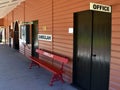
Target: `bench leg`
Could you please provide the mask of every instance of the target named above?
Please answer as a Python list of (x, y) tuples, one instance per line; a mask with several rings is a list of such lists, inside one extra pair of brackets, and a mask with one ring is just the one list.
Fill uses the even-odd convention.
[(57, 81), (61, 80), (63, 84), (64, 82), (62, 75), (63, 74), (54, 74), (51, 79), (49, 85), (52, 86), (54, 85), (52, 84), (56, 81)]
[(37, 66), (35, 65), (39, 66), (39, 65), (32, 61), (29, 66), (29, 69), (32, 69), (32, 66)]
[(52, 84), (56, 81), (57, 77), (56, 79), (57, 75), (55, 74), (54, 73), (50, 81), (49, 85), (52, 86), (54, 85)]
[(29, 69), (32, 69), (33, 63), (33, 61), (32, 61), (29, 66)]
[(59, 74), (58, 78), (59, 76), (59, 80), (61, 80), (63, 84), (64, 82), (62, 74)]

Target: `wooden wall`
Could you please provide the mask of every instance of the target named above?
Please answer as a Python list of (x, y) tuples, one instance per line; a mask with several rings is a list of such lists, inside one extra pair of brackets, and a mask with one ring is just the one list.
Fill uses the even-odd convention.
[(115, 4), (117, 5), (113, 5), (112, 8), (113, 12), (112, 13), (112, 40), (111, 55), (111, 61), (110, 76), (110, 90), (119, 90), (120, 88), (120, 4)]
[[(90, 2), (94, 2), (111, 5), (112, 7), (112, 33), (111, 52), (111, 58), (110, 77), (110, 90), (120, 90), (120, 4), (119, 0), (35, 0), (33, 3), (33, 0), (26, 0), (26, 1), (22, 3), (11, 12), (7, 15), (5, 16), (4, 21), (5, 26), (7, 27), (9, 26), (11, 22), (18, 20), (21, 22), (27, 22), (35, 20), (39, 20), (39, 34), (52, 34), (53, 36), (53, 42), (39, 41), (39, 48), (45, 49), (62, 55), (66, 56), (70, 58), (70, 62), (64, 68), (66, 72), (64, 76), (65, 80), (70, 83), (72, 82), (72, 71), (73, 65), (72, 67), (73, 61), (73, 34), (68, 33), (68, 29), (72, 27), (73, 27), (73, 13), (85, 10), (89, 10), (89, 4)], [(31, 48), (28, 48), (21, 43), (20, 46), (20, 52), (28, 56), (30, 55), (30, 53), (28, 54), (31, 50)], [(43, 30), (42, 26), (46, 26), (47, 30)], [(27, 53), (25, 53), (26, 50)]]
[(4, 19), (0, 19), (0, 26), (3, 26), (4, 24)]

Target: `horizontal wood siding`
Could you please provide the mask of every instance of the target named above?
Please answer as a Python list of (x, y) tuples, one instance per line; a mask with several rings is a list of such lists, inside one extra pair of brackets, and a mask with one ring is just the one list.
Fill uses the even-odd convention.
[(13, 19), (15, 23), (16, 20), (18, 20), (20, 24), (21, 21), (24, 22), (24, 3), (21, 3), (20, 5), (13, 10), (14, 15)]
[[(19, 6), (14, 9), (13, 12), (14, 16), (13, 14), (14, 18), (13, 16), (13, 22), (14, 22), (18, 21), (19, 27), (19, 33), (20, 31), (20, 24), (23, 22), (25, 22), (25, 4), (23, 1)], [(26, 53), (27, 49), (29, 52), (31, 49), (30, 47), (29, 51), (26, 47), (26, 45), (21, 41), (23, 40), (19, 39), (19, 52), (25, 55), (26, 56), (28, 56), (28, 54), (29, 54), (29, 56), (32, 54), (30, 53), (31, 54), (28, 53)]]
[[(65, 0), (52, 0), (54, 1), (53, 4), (53, 28), (54, 26), (53, 35), (53, 51), (62, 55), (64, 55), (70, 58), (69, 62), (71, 62), (66, 66), (68, 71), (70, 72), (68, 73), (66, 73), (68, 80), (68, 82), (72, 83), (72, 76), (73, 70), (72, 72), (73, 62), (73, 34), (68, 33), (69, 28), (73, 28), (73, 16), (75, 12), (83, 11), (84, 10), (88, 10), (89, 8), (89, 0), (84, 0), (86, 1), (80, 0), (74, 0), (76, 1), (72, 0), (67, 1)], [(100, 1), (102, 0), (97, 0)]]
[(119, 90), (120, 88), (120, 3), (116, 4), (118, 5), (113, 5), (112, 8), (113, 13), (112, 14), (112, 44), (111, 51), (112, 49), (111, 54), (111, 60), (110, 75), (110, 90)]
[(8, 22), (8, 26), (10, 26), (13, 21), (13, 12), (10, 12), (7, 17), (8, 17), (8, 21), (6, 22)]
[[(77, 12), (85, 10), (89, 10), (89, 3), (92, 2), (100, 3), (110, 5), (112, 6), (112, 30), (111, 49), (111, 56), (110, 75), (110, 90), (119, 90), (120, 88), (120, 4), (119, 0), (35, 0), (33, 3), (33, 0), (26, 0), (26, 1), (22, 3), (11, 12), (4, 18), (4, 24), (7, 28), (10, 24), (10, 23), (16, 20), (27, 22), (35, 20), (38, 20), (39, 22), (39, 34), (51, 34), (53, 37), (53, 41), (51, 42), (43, 41), (39, 40), (39, 48), (41, 48), (67, 57), (70, 59), (68, 64), (64, 67), (65, 72), (64, 77), (65, 80), (70, 83), (72, 82), (72, 76), (73, 70), (72, 72), (73, 64), (73, 34), (68, 33), (68, 29), (73, 27), (73, 15), (76, 11)], [(27, 56), (29, 56), (31, 51), (31, 45), (29, 46), (24, 46), (21, 41), (20, 44), (20, 52)], [(59, 66), (59, 63), (55, 62), (53, 63), (57, 66)], [(43, 29), (44, 25), (46, 28), (46, 30)]]
[[(6, 42), (8, 45), (9, 38), (8, 40), (9, 35), (8, 37), (9, 34), (8, 31), (9, 25), (7, 25), (11, 22), (8, 18), (8, 16), (7, 14), (4, 18), (4, 24), (6, 32)], [(11, 18), (10, 17), (10, 19), (11, 19)]]
[[(52, 1), (50, 0), (36, 0), (34, 3), (33, 0), (27, 0), (25, 3), (25, 21), (29, 21), (38, 20), (39, 22), (39, 28), (38, 26), (39, 30), (38, 33), (41, 34), (39, 33), (44, 34), (50, 34), (51, 36), (52, 32)], [(41, 41), (40, 39), (39, 44), (39, 48), (45, 49), (51, 51), (52, 51), (52, 42)], [(46, 30), (43, 30), (42, 26), (43, 27), (46, 26)]]
[(0, 19), (0, 26), (3, 26), (4, 24), (4, 19)]

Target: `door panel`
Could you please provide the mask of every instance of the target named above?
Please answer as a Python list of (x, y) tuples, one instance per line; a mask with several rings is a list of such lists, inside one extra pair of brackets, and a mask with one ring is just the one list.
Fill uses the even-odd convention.
[(109, 70), (110, 58), (111, 34), (111, 15), (112, 14), (108, 13), (93, 11), (85, 11), (83, 12), (75, 13), (74, 16), (74, 52), (73, 75), (73, 84), (79, 87), (83, 90), (108, 90), (109, 84)]
[(39, 57), (37, 53), (35, 51), (38, 47), (38, 21), (33, 21), (32, 30), (32, 56), (37, 57)]
[(14, 40), (13, 38), (14, 42), (13, 45), (14, 49), (19, 50), (19, 29), (18, 22), (15, 22), (14, 35)]
[(88, 12), (80, 12), (80, 14), (78, 13), (75, 14), (75, 26), (74, 24), (75, 31), (74, 38), (76, 38), (74, 42), (75, 43), (74, 50), (75, 48), (74, 52), (75, 50), (74, 54), (75, 53), (74, 57), (75, 55), (75, 64), (76, 68), (75, 66), (74, 78), (76, 78), (74, 82), (84, 90), (89, 90), (90, 86), (90, 73), (91, 65), (90, 67), (91, 59), (91, 36), (92, 24), (91, 20), (92, 22), (92, 12), (90, 11), (86, 11)]
[(91, 90), (108, 90), (109, 80), (109, 70), (110, 54), (110, 47), (111, 43), (110, 42), (111, 36), (110, 32), (111, 34), (111, 16), (110, 18), (111, 14), (110, 13), (98, 12), (92, 12), (94, 13), (93, 20), (93, 46), (92, 61), (92, 67), (91, 71), (92, 69), (91, 86)]

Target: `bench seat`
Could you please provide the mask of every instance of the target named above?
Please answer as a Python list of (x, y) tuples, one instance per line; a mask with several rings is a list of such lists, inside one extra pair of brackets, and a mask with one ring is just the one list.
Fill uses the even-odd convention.
[(30, 56), (30, 59), (37, 64), (40, 64), (38, 65), (48, 70), (53, 73), (57, 74), (58, 73), (63, 73), (63, 70), (60, 69), (53, 66), (53, 65), (46, 62), (42, 60), (35, 57)]
[(62, 76), (64, 72), (63, 73), (63, 68), (64, 64), (68, 63), (68, 58), (63, 57), (52, 53), (48, 52), (45, 51), (40, 49), (36, 49), (36, 53), (39, 53), (37, 54), (45, 56), (53, 60), (54, 61), (56, 61), (60, 63), (62, 65), (60, 67), (56, 67), (55, 65), (49, 63), (44, 60), (42, 60), (39, 58), (38, 58), (31, 56), (28, 58), (32, 61), (29, 67), (31, 69), (33, 65), (37, 65), (44, 68), (49, 71), (53, 73), (52, 77), (50, 81), (49, 85), (52, 86), (54, 82), (60, 80), (64, 83), (63, 76)]

